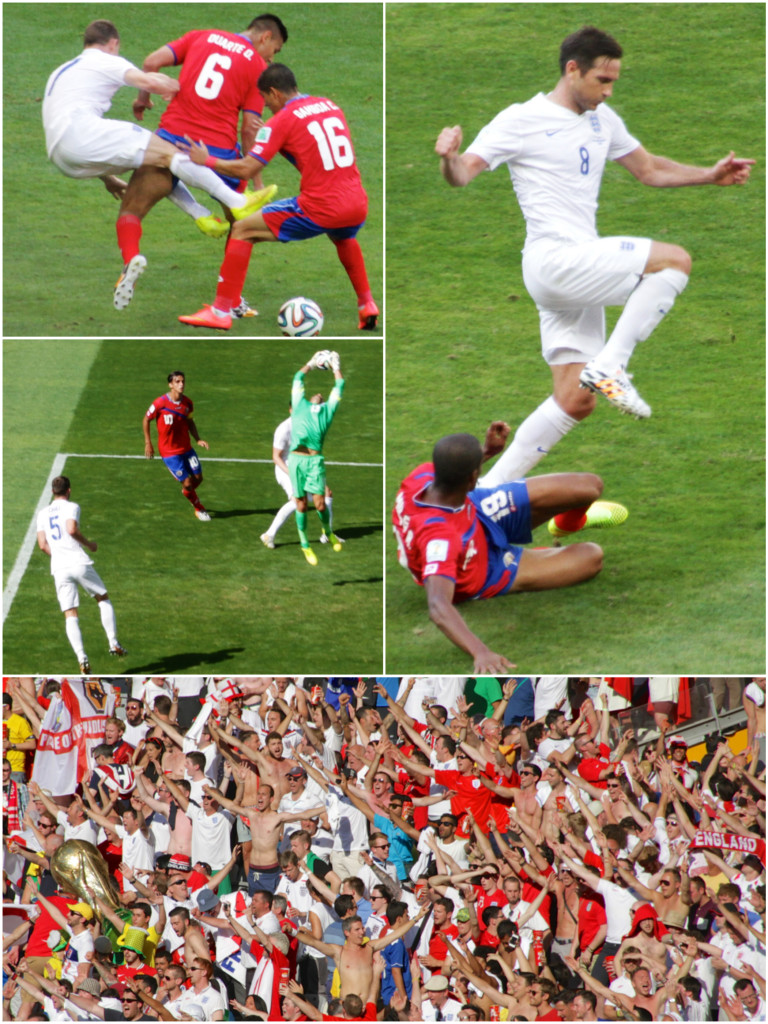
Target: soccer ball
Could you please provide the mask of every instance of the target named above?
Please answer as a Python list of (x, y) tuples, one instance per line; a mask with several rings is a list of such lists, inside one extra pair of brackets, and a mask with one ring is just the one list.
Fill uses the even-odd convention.
[(277, 321), (283, 335), (298, 338), (312, 337), (318, 335), (324, 324), (323, 314), (317, 303), (310, 299), (303, 297), (296, 297), (285, 302), (279, 310)]

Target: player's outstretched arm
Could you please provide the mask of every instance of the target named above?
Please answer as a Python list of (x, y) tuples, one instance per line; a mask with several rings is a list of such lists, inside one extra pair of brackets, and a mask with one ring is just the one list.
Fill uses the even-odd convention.
[(733, 151), (711, 167), (700, 167), (687, 165), (650, 153), (640, 146), (617, 161), (642, 183), (654, 187), (677, 187), (714, 184), (724, 186), (736, 184), (743, 184), (748, 180), (751, 168), (755, 163), (754, 159), (736, 158)]
[(509, 425), (503, 421), (493, 421), (487, 429), (483, 445), (482, 462), (484, 462), (503, 451), (505, 445), (511, 429)]
[(162, 73), (140, 71), (137, 67), (127, 70), (124, 78), (126, 85), (135, 87), (146, 92), (158, 94), (166, 101), (170, 101), (180, 88), (178, 80)]
[(490, 166), (480, 157), (469, 153), (459, 154), (462, 140), (462, 131), (460, 126), (456, 126), (444, 128), (438, 137), (435, 148), (435, 152), (441, 159), (441, 172), (446, 181), (453, 187), (464, 187), (479, 174)]
[(474, 663), (474, 672), (483, 675), (503, 674), (508, 670), (517, 667), (504, 656), (491, 651), (468, 627), (452, 603), (455, 586), (452, 580), (439, 576), (431, 576), (426, 579), (424, 584), (427, 595), (428, 607), (430, 618), (453, 643), (472, 656)]

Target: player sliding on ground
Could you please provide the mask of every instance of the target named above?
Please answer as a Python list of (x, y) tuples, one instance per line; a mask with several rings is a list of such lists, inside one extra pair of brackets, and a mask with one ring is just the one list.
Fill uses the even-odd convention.
[[(110, 192), (121, 196), (126, 184), (113, 176), (124, 171), (146, 166), (167, 168), (185, 184), (203, 189), (230, 209), (234, 219), (246, 217), (264, 200), (258, 193), (239, 194), (208, 168), (200, 168), (169, 142), (133, 123), (102, 118), (110, 107), (114, 95), (122, 86), (131, 86), (170, 99), (180, 90), (178, 81), (162, 73), (145, 73), (119, 55), (120, 39), (116, 28), (111, 21), (99, 20), (91, 23), (84, 32), (84, 49), (79, 56), (57, 68), (48, 78), (42, 106), (42, 113), (48, 157), (62, 173), (73, 178), (101, 178)], [(146, 267), (146, 258), (136, 254), (125, 266), (114, 290), (114, 307), (121, 310), (130, 303), (136, 282)]]
[[(291, 394), (291, 448), (287, 462), (296, 510), (296, 523), (302, 551), (309, 564), (318, 565), (317, 557), (311, 548), (306, 533), (308, 504), (307, 494), (311, 495), (322, 526), (322, 530), (336, 553), (342, 551), (342, 541), (331, 531), (330, 514), (325, 500), (326, 487), (325, 466), (322, 449), (325, 438), (341, 399), (345, 383), (341, 373), (339, 354), (335, 352), (322, 351), (316, 354), (294, 375)], [(335, 383), (327, 402), (323, 402), (322, 394), (318, 393), (307, 399), (305, 395), (304, 376), (310, 369), (332, 369)]]
[(553, 518), (549, 532), (562, 537), (585, 528), (617, 525), (627, 518), (627, 509), (615, 503), (599, 501), (603, 486), (601, 479), (592, 473), (564, 473), (510, 481), (490, 488), (478, 487), (481, 463), (501, 451), (511, 428), (506, 423), (494, 422), (488, 429), (484, 445), (469, 433), (444, 436), (434, 447), (432, 462), (417, 467), (400, 486), (392, 518), (401, 562), (425, 589), (430, 617), (452, 642), (473, 657), (475, 674), (498, 674), (516, 667), (505, 656), (491, 651), (468, 627), (453, 605), (466, 600), (497, 596), (505, 593), (559, 588), (586, 581), (597, 575), (602, 567), (602, 549), (591, 542), (579, 542), (560, 549), (525, 549), (518, 545), (532, 542), (531, 530)]
[(198, 498), (197, 490), (203, 479), (200, 461), (190, 441), (190, 433), (202, 448), (209, 449), (208, 443), (200, 438), (192, 414), (194, 407), (192, 401), (183, 394), (185, 387), (185, 374), (179, 370), (168, 374), (169, 389), (167, 393), (154, 400), (145, 414), (143, 425), (146, 459), (153, 459), (155, 454), (150, 435), (150, 422), (156, 420), (158, 433), (158, 448), (162, 459), (172, 476), (181, 483), (182, 493), (193, 506), (197, 518), (202, 521), (210, 521), (211, 517)]
[(258, 88), (273, 116), (259, 132), (248, 156), (239, 160), (223, 160), (210, 156), (205, 145), (191, 144), (190, 155), (194, 162), (235, 177), (249, 178), (280, 152), (296, 165), (301, 175), (299, 196), (271, 203), (233, 226), (219, 274), (219, 282), (214, 303), (191, 315), (178, 317), (182, 323), (216, 329), (229, 329), (232, 323), (231, 308), (239, 299), (246, 277), (253, 243), (302, 240), (324, 234), (332, 241), (357, 296), (360, 330), (374, 330), (380, 313), (371, 293), (362, 252), (356, 236), (366, 220), (368, 204), (358, 170), (346, 120), (340, 108), (329, 99), (299, 93), (293, 72), (283, 64), (273, 64), (259, 77)]
[[(692, 167), (649, 153), (627, 130), (621, 118), (605, 104), (619, 76), (622, 48), (609, 34), (587, 26), (564, 40), (560, 49), (561, 77), (552, 91), (503, 110), (461, 155), (462, 133), (460, 126), (444, 128), (435, 144), (443, 175), (451, 186), (465, 186), (481, 173), (506, 163), (528, 228), (522, 263), (525, 286), (539, 309), (543, 356), (553, 372), (553, 394), (519, 425), (513, 443), (481, 482), (484, 487), (522, 477), (570, 430), (593, 411), (598, 393), (629, 415), (645, 419), (652, 413), (625, 371), (636, 344), (650, 336), (688, 283), (692, 257), (680, 246), (647, 238), (614, 237), (598, 238), (595, 220), (601, 180), (607, 159), (618, 162), (643, 184), (659, 187), (744, 184), (754, 160), (735, 158), (733, 151), (710, 168)], [(625, 306), (606, 344), (604, 306)]]

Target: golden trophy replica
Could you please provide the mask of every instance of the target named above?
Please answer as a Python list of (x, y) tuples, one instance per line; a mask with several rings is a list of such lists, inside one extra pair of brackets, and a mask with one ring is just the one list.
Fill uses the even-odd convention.
[[(51, 872), (58, 885), (66, 892), (75, 894), (84, 902), (91, 906), (91, 898), (86, 890), (92, 889), (96, 896), (112, 909), (116, 909), (120, 906), (117, 886), (110, 874), (106, 860), (92, 843), (82, 840), (66, 840), (54, 853), (51, 860)], [(98, 914), (98, 909), (93, 906), (94, 912)]]

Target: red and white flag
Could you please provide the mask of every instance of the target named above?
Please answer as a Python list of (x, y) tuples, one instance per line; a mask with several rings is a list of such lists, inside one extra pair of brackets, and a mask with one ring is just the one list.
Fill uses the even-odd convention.
[(116, 695), (97, 678), (71, 682), (63, 679), (60, 693), (54, 696), (43, 720), (35, 754), (32, 779), (54, 796), (72, 795), (77, 786), (93, 770), (92, 748), (104, 741), (106, 720), (113, 714)]

